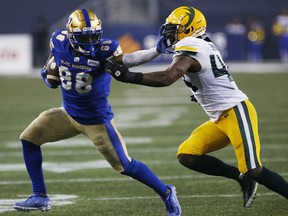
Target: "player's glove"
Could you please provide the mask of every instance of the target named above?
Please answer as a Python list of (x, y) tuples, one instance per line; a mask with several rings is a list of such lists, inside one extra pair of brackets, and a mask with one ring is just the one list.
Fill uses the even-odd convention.
[(53, 88), (57, 88), (57, 86), (55, 87), (50, 84), (47, 79), (47, 69), (46, 68), (42, 68), (40, 72), (40, 74), (43, 80), (48, 87)]
[(173, 54), (174, 52), (172, 47), (166, 47), (166, 45), (164, 43), (164, 35), (162, 35), (162, 32), (164, 28), (164, 25), (163, 25), (159, 28), (158, 33), (158, 40), (156, 48), (157, 52), (160, 53)]
[(119, 64), (116, 62), (112, 60), (107, 60), (105, 64), (105, 71), (107, 72), (117, 80), (122, 82), (129, 83), (134, 83), (136, 84), (141, 82), (143, 75), (142, 73), (130, 72), (128, 68), (125, 65)]

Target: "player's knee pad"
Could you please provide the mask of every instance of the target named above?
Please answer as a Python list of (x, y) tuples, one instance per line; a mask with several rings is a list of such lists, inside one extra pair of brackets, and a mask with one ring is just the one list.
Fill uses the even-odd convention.
[(125, 168), (125, 169), (121, 174), (129, 176), (135, 179), (137, 179), (138, 175), (142, 172), (141, 171), (143, 164), (141, 162), (137, 161), (132, 158), (131, 162), (123, 168)]

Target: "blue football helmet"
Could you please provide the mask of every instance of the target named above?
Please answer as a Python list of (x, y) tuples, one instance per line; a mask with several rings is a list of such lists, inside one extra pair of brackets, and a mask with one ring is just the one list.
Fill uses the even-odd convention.
[(74, 49), (84, 55), (94, 55), (99, 48), (100, 41), (102, 37), (103, 32), (101, 22), (98, 18), (95, 13), (87, 9), (78, 9), (73, 12), (69, 17), (66, 27), (68, 32), (68, 36), (70, 43)]

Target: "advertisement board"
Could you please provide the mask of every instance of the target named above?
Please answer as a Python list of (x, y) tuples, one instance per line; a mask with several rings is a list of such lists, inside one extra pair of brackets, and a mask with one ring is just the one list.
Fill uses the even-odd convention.
[(31, 73), (33, 67), (32, 52), (32, 38), (30, 34), (2, 34), (0, 37), (0, 75), (18, 75)]

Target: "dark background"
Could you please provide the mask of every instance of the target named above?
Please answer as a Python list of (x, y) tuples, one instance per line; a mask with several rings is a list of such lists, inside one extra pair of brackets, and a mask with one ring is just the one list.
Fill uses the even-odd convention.
[[(244, 20), (251, 15), (257, 16), (264, 21), (268, 29), (269, 29), (275, 18), (281, 11), (284, 7), (288, 7), (288, 0), (200, 0), (196, 1), (190, 0), (159, 0), (159, 18), (158, 23), (153, 23), (158, 26), (165, 21), (168, 14), (176, 7), (183, 5), (189, 5), (194, 6), (202, 11), (206, 16), (208, 23), (208, 28), (222, 27), (230, 21), (232, 17), (238, 16)], [(51, 25), (64, 16), (72, 12), (73, 10), (82, 6), (85, 1), (77, 0), (30, 0), (26, 1), (20, 0), (11, 0), (7, 1), (3, 1), (0, 8), (1, 20), (1, 24), (0, 33), (28, 33), (32, 32), (36, 22), (40, 18), (45, 18), (48, 25)], [(103, 21), (105, 26), (105, 17), (99, 17)], [(124, 3), (125, 5), (125, 0), (117, 0)], [(109, 14), (105, 14), (105, 16), (109, 16)]]
[[(271, 29), (276, 16), (281, 12), (283, 8), (288, 8), (288, 0), (194, 0), (133, 0), (104, 0), (92, 1), (70, 0), (30, 0), (26, 1), (20, 0), (10, 0), (2, 3), (0, 8), (1, 20), (0, 34), (13, 33), (32, 33), (37, 40), (33, 42), (35, 47), (43, 53), (48, 42), (52, 30), (59, 27), (64, 27), (68, 15), (76, 9), (84, 7), (92, 9), (103, 22), (104, 36), (117, 39), (122, 35), (128, 32), (137, 40), (141, 42), (146, 34), (156, 34), (160, 25), (164, 23), (166, 18), (176, 7), (184, 5), (190, 5), (195, 7), (202, 11), (206, 17), (208, 25), (208, 31), (212, 32), (225, 30), (225, 25), (235, 17), (239, 17), (245, 25), (248, 18), (252, 16), (258, 17), (264, 24), (266, 32), (266, 40), (264, 44), (263, 51), (264, 59), (279, 59), (277, 39), (272, 33)], [(124, 4), (129, 5), (133, 4), (137, 5), (141, 4), (145, 6), (145, 3), (152, 1), (157, 2), (156, 14), (154, 19), (146, 22), (137, 24), (128, 22), (116, 23), (110, 22), (109, 18), (112, 13), (117, 15), (117, 10), (111, 10), (111, 3), (113, 1), (118, 4)], [(135, 14), (130, 16), (132, 21), (135, 17)], [(58, 21), (62, 19), (62, 23)]]

